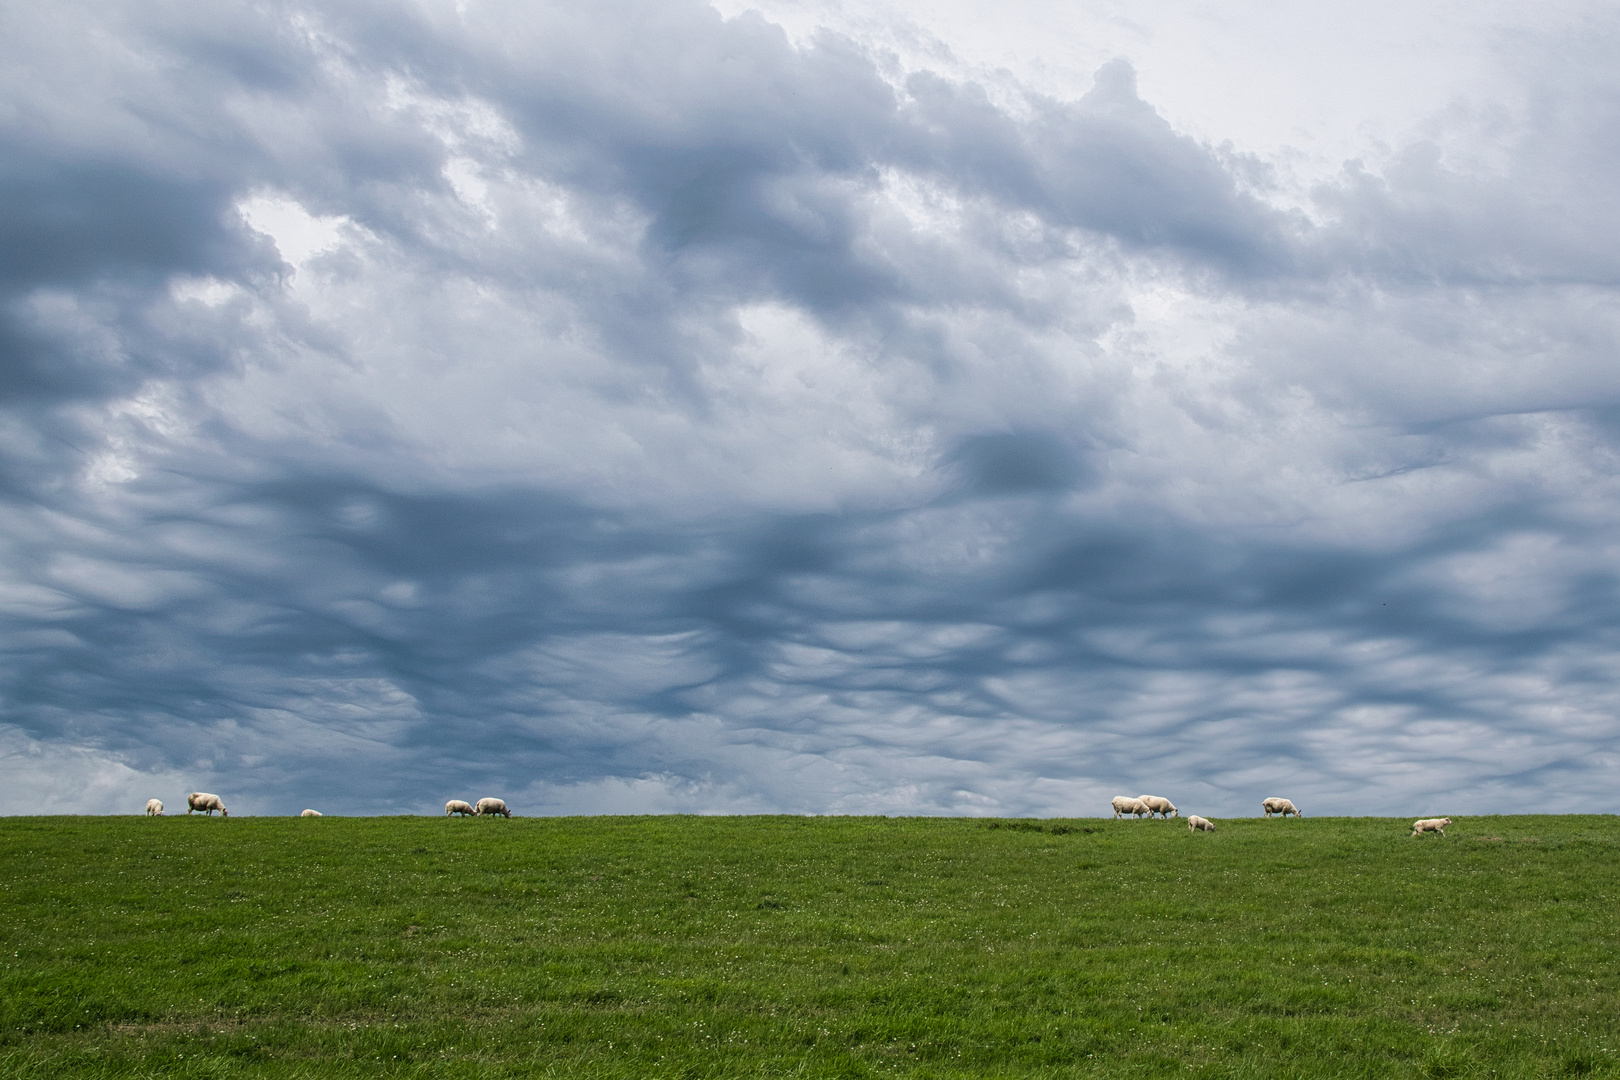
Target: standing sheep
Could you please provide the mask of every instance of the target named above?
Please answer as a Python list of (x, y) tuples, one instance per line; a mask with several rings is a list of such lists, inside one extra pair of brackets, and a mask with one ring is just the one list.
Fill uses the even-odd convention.
[(498, 798), (481, 798), (476, 805), (474, 812), (477, 816), (499, 815), (510, 819), (511, 814), (504, 801)]
[(1206, 831), (1213, 832), (1216, 828), (1214, 824), (1207, 819), (1195, 814), (1188, 817), (1189, 832)]
[(1445, 835), (1444, 828), (1452, 824), (1452, 818), (1442, 818), (1421, 819), (1414, 822), (1412, 836), (1416, 838), (1420, 833), (1431, 832), (1438, 833), (1443, 839)]
[(1274, 814), (1279, 814), (1285, 818), (1290, 814), (1300, 817), (1304, 816), (1287, 798), (1270, 797), (1263, 800), (1264, 817), (1270, 818)]
[(1137, 799), (1150, 809), (1150, 818), (1154, 812), (1166, 819), (1172, 816), (1178, 816), (1178, 810), (1168, 799), (1156, 796), (1141, 796)]
[(302, 818), (320, 817), (323, 816), (320, 812), (313, 809), (306, 808), (298, 815)]
[(467, 816), (471, 816), (475, 814), (475, 808), (470, 804), (461, 800), (450, 800), (445, 805), (446, 816), (452, 816), (456, 815)]
[(187, 795), (188, 809), (188, 816), (194, 811), (203, 811), (210, 817), (216, 808), (223, 817), (228, 817), (228, 811), (218, 795), (207, 793), (191, 793)]
[(163, 816), (163, 803), (155, 798), (147, 800), (145, 811), (148, 816)]
[(1113, 797), (1112, 804), (1114, 812), (1113, 816), (1117, 819), (1125, 814), (1129, 814), (1136, 818), (1146, 814), (1151, 815), (1149, 808), (1138, 799), (1124, 796)]

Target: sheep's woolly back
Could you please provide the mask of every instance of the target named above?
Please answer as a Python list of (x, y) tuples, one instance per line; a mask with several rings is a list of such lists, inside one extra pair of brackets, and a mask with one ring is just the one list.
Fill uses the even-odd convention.
[(224, 816), (228, 816), (228, 811), (219, 796), (211, 793), (194, 792), (187, 795), (188, 813), (199, 810), (206, 812), (217, 810)]

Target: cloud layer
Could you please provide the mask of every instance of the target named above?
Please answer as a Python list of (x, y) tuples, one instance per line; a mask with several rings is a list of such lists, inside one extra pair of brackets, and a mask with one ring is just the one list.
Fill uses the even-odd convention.
[(1323, 814), (1617, 809), (1617, 488), (1620, 174), (1614, 20), (1558, 14), (1498, 64), (1499, 100), (1456, 103), (1385, 155), (1300, 182), (1281, 151), (1240, 150), (1180, 131), (1143, 97), (1130, 60), (1109, 59), (1079, 96), (1052, 96), (1004, 71), (993, 84), (888, 51), (878, 36), (786, 32), (763, 16), (662, 1), (614, 4), (76, 5), (6, 16), (0, 187), (0, 811), (135, 812), (147, 796), (218, 790), (236, 812), (430, 812), (447, 798), (502, 793), (519, 812), (671, 811), (1088, 814), (1149, 788), (1208, 815), (1247, 813), (1271, 793)]

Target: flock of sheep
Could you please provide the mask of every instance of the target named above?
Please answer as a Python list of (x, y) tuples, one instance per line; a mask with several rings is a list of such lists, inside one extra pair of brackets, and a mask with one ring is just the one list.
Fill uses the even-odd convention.
[[(501, 798), (481, 798), (475, 806), (461, 800), (451, 800), (445, 804), (446, 816), (485, 816), (496, 815), (510, 818), (512, 814)], [(200, 810), (209, 816), (217, 809), (223, 817), (228, 817), (228, 811), (217, 794), (193, 792), (187, 795), (188, 815)], [(146, 802), (146, 815), (151, 816), (164, 816), (164, 805), (159, 799), (153, 798)], [(307, 818), (323, 816), (318, 810), (306, 808), (298, 816)]]
[[(1178, 809), (1169, 799), (1158, 796), (1117, 796), (1112, 799), (1113, 817), (1117, 819), (1125, 816), (1167, 819), (1179, 815)], [(498, 798), (482, 798), (474, 805), (461, 800), (451, 800), (445, 804), (445, 816), (512, 816), (504, 801)], [(207, 793), (192, 793), (187, 796), (188, 814), (200, 810), (211, 816), (216, 809), (225, 817), (229, 813), (218, 795)], [(1263, 800), (1264, 816), (1304, 816), (1288, 798), (1269, 797)], [(1414, 821), (1412, 837), (1432, 831), (1444, 837), (1444, 828), (1453, 823), (1451, 818), (1431, 818)], [(1215, 823), (1198, 815), (1191, 815), (1186, 819), (1190, 833), (1216, 831)], [(146, 813), (150, 816), (163, 816), (164, 806), (160, 800), (153, 798), (146, 803)], [(321, 817), (321, 813), (312, 809), (304, 809), (299, 817)]]
[[(228, 811), (219, 796), (211, 793), (193, 793), (187, 795), (188, 815), (194, 811), (203, 811), (210, 817), (215, 809), (224, 817), (228, 817)], [(164, 816), (164, 805), (159, 799), (153, 798), (147, 801), (145, 811), (148, 816)], [(314, 810), (305, 810), (302, 816), (321, 816)]]
[[(1164, 819), (1179, 815), (1178, 809), (1168, 799), (1158, 796), (1117, 796), (1112, 799), (1113, 817), (1117, 819), (1130, 814), (1133, 818), (1158, 816)], [(1303, 817), (1302, 813), (1288, 798), (1268, 797), (1263, 800), (1263, 810), (1265, 818), (1294, 816)], [(1452, 818), (1440, 818), (1420, 819), (1414, 822), (1412, 837), (1432, 831), (1444, 838), (1444, 828), (1452, 823)], [(1209, 819), (1196, 815), (1191, 815), (1186, 819), (1190, 833), (1215, 831), (1216, 827)]]
[[(1113, 817), (1117, 819), (1127, 815), (1138, 818), (1145, 815), (1151, 819), (1156, 815), (1164, 819), (1179, 815), (1179, 811), (1169, 799), (1159, 796), (1144, 795), (1139, 797), (1117, 796), (1112, 799)], [(1302, 816), (1289, 800), (1269, 798), (1264, 803), (1267, 818), (1275, 811)], [(1190, 815), (1187, 819), (1190, 834), (1202, 831), (1214, 832), (1216, 827), (1212, 821), (1198, 815)]]
[(452, 800), (446, 803), (445, 808), (446, 816), (477, 816), (498, 815), (508, 818), (512, 816), (504, 801), (498, 798), (481, 798), (475, 806), (461, 800)]

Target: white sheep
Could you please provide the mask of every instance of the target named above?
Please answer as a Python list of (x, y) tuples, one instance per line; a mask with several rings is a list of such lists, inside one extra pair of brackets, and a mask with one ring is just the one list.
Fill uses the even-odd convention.
[(1434, 832), (1444, 837), (1444, 828), (1452, 824), (1452, 818), (1442, 818), (1421, 819), (1414, 822), (1412, 836), (1415, 837), (1424, 832)]
[(1211, 821), (1198, 815), (1194, 814), (1187, 819), (1190, 833), (1198, 831), (1215, 831), (1216, 827)]
[(1178, 810), (1168, 799), (1156, 796), (1139, 796), (1138, 800), (1150, 810), (1150, 817), (1156, 812), (1166, 819), (1172, 816), (1178, 816)]
[(474, 815), (476, 811), (472, 805), (462, 800), (450, 800), (445, 805), (446, 816), (453, 816), (458, 814), (464, 816), (469, 816)]
[(1268, 818), (1275, 814), (1279, 814), (1285, 818), (1290, 814), (1302, 817), (1302, 814), (1291, 801), (1285, 798), (1270, 797), (1263, 800), (1264, 816)]
[(321, 817), (322, 813), (313, 809), (306, 808), (298, 815), (302, 818)]
[(499, 815), (510, 819), (511, 814), (504, 801), (498, 798), (480, 798), (474, 809), (474, 813), (479, 816)]
[(164, 810), (163, 802), (155, 798), (147, 800), (145, 811), (148, 816), (163, 816)]
[(187, 795), (188, 809), (188, 816), (194, 811), (204, 811), (210, 817), (215, 809), (219, 810), (222, 816), (228, 817), (228, 812), (218, 795), (207, 793), (191, 793)]
[(1125, 796), (1117, 796), (1112, 799), (1112, 805), (1114, 812), (1114, 818), (1119, 818), (1125, 814), (1129, 814), (1136, 818), (1144, 814), (1151, 816), (1151, 812), (1146, 805), (1137, 799)]

